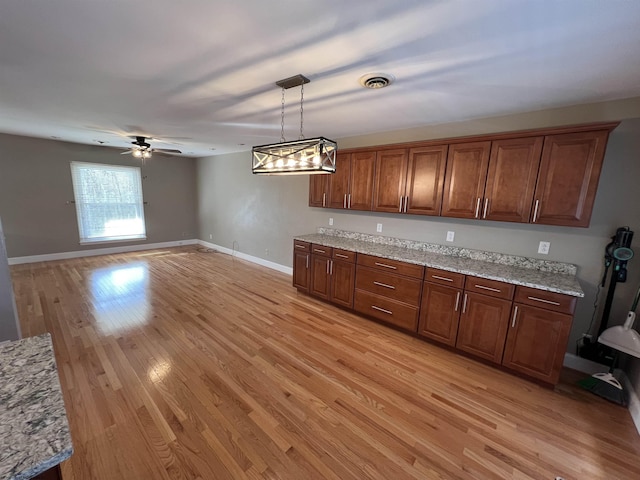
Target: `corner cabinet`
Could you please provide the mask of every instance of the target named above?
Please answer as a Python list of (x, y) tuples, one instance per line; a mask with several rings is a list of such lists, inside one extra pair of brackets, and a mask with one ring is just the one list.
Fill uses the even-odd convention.
[(578, 227), (588, 227), (590, 219), (609, 134), (618, 124), (613, 122), (596, 124), (469, 137), (461, 139), (439, 140), (339, 151), (336, 158), (336, 173), (329, 175), (312, 175), (309, 186), (309, 206), (447, 217)]

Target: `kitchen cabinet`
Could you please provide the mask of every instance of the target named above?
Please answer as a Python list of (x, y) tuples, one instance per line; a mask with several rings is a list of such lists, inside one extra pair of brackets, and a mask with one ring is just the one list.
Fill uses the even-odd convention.
[(424, 274), (424, 267), (368, 255), (358, 255), (356, 274), (354, 305), (355, 310), (359, 312), (404, 329), (415, 332), (417, 328), (422, 279)]
[(333, 174), (311, 174), (309, 180), (309, 206), (314, 207), (328, 207), (329, 183)]
[(294, 240), (293, 263), (293, 286), (303, 292), (308, 293), (310, 284), (311, 274), (310, 253), (311, 243)]
[(372, 206), (375, 162), (376, 154), (375, 150), (350, 153), (336, 153), (336, 172), (332, 174), (331, 179), (328, 183), (328, 204), (329, 208), (360, 210), (371, 210)]
[(491, 145), (490, 141), (450, 144), (447, 159), (442, 208), (442, 216), (461, 218), (479, 218), (486, 180)]
[(481, 205), (482, 211), (481, 218), (489, 220), (528, 223), (532, 207), (535, 186), (538, 173), (543, 142), (543, 136), (492, 141), (492, 144), (485, 189)]
[(531, 223), (580, 227), (587, 227), (589, 224), (608, 137), (610, 129), (553, 135), (545, 137), (540, 168), (535, 191), (534, 209), (531, 219)]
[(377, 153), (376, 166), (374, 200), (373, 210), (386, 212), (428, 215), (439, 215), (442, 201), (442, 194), (448, 145), (443, 145), (427, 147), (383, 151)]
[(330, 294), (330, 267), (332, 248), (313, 244), (311, 246), (311, 272), (310, 289), (309, 293), (314, 296), (327, 300), (329, 300)]
[(426, 268), (425, 280), (423, 288), (419, 322), (418, 333), (423, 336), (435, 341), (451, 346), (455, 346), (456, 342), (461, 307), (462, 289), (464, 282), (464, 275), (432, 268)]
[(483, 359), (496, 363), (501, 363), (508, 326), (512, 302), (511, 301), (515, 287), (505, 283), (471, 276), (467, 276), (465, 280), (465, 286), (462, 303), (462, 311), (460, 316), (456, 346), (459, 349)]
[(526, 287), (518, 287), (515, 295), (511, 321), (507, 336), (502, 364), (506, 367), (513, 370), (552, 384), (557, 384), (563, 363), (566, 346), (571, 326), (575, 304), (575, 297), (549, 292), (545, 292)]

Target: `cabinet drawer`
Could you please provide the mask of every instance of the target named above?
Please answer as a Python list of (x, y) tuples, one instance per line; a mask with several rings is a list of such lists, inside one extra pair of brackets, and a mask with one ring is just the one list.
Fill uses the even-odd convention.
[(356, 252), (335, 248), (333, 248), (333, 252), (332, 257), (334, 259), (351, 263), (355, 263), (356, 259)]
[(465, 275), (461, 274), (438, 269), (432, 268), (426, 268), (425, 276), (425, 280), (430, 282), (453, 287), (462, 288), (464, 284), (465, 279)]
[(322, 245), (316, 244), (312, 244), (311, 247), (311, 253), (318, 255), (324, 256), (331, 257), (332, 253), (332, 247), (327, 247)]
[(515, 285), (493, 280), (486, 279), (467, 275), (464, 290), (470, 292), (475, 292), (494, 297), (506, 299), (511, 299), (514, 293)]
[(356, 311), (376, 318), (383, 321), (414, 332), (417, 330), (418, 314), (418, 308), (394, 300), (357, 289), (355, 293), (354, 307)]
[(306, 242), (298, 240), (294, 240), (294, 251), (301, 252), (310, 252), (311, 248), (311, 244), (308, 242)]
[(362, 290), (409, 304), (416, 307), (419, 305), (421, 290), (421, 281), (417, 279), (393, 274), (384, 272), (371, 268), (358, 265), (356, 272), (356, 288)]
[(518, 286), (515, 293), (514, 302), (530, 305), (553, 311), (570, 314), (574, 313), (577, 298), (567, 295), (522, 286)]
[(358, 264), (377, 269), (383, 271), (412, 277), (422, 279), (424, 275), (424, 267), (419, 265), (412, 264), (400, 261), (383, 258), (359, 253), (357, 261)]

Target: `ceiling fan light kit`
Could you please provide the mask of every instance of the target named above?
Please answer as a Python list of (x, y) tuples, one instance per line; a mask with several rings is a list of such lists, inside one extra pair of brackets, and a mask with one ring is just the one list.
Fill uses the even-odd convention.
[[(335, 172), (335, 161), (337, 149), (336, 142), (321, 136), (308, 139), (304, 139), (303, 128), (303, 112), (304, 84), (309, 83), (309, 79), (300, 74), (276, 82), (277, 86), (281, 87), (282, 91), (281, 118), (281, 141), (277, 143), (252, 147), (252, 170), (253, 174), (274, 175), (313, 174), (326, 174)], [(284, 135), (284, 94), (285, 90), (299, 85), (301, 89), (300, 112), (300, 140), (286, 142)]]

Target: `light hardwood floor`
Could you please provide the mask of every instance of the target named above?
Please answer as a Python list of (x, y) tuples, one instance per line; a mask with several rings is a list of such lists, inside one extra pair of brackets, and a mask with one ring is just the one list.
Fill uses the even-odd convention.
[(176, 248), (11, 267), (24, 335), (52, 333), (76, 453), (62, 465), (64, 480), (123, 479), (469, 479), (632, 479), (640, 478), (640, 440), (627, 411), (574, 386), (579, 376), (567, 370), (554, 392), (297, 293), (290, 284), (290, 277), (219, 253), (203, 253), (192, 247)]

